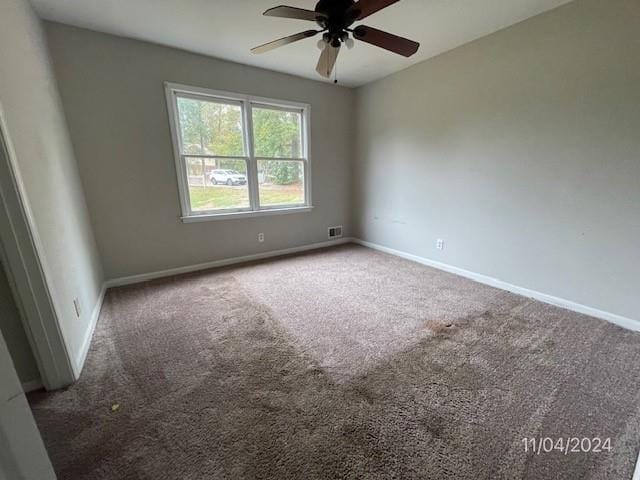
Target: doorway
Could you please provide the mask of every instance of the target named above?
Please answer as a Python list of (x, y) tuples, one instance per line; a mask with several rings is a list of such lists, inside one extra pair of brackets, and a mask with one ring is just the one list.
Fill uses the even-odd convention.
[[(42, 384), (48, 390), (64, 387), (74, 382), (75, 378), (67, 348), (59, 326), (59, 320), (51, 298), (49, 287), (43, 271), (33, 225), (28, 207), (24, 202), (20, 187), (21, 183), (16, 167), (15, 154), (11, 146), (1, 105), (0, 106), (0, 247), (2, 259), (2, 271), (7, 280), (13, 303), (19, 313), (17, 318), (22, 326), (22, 333), (16, 326), (16, 319), (8, 321), (6, 329), (12, 332), (9, 336), (24, 344), (24, 335), (27, 338), (32, 357), (36, 364)], [(33, 364), (29, 365), (30, 359), (20, 359), (20, 368), (26, 377), (30, 376), (29, 371), (33, 372)], [(24, 385), (30, 389), (38, 385), (34, 383)]]

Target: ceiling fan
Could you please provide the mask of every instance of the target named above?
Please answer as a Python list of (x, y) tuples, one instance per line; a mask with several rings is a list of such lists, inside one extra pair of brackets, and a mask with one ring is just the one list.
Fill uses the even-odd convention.
[(251, 51), (255, 53), (264, 53), (279, 47), (323, 33), (322, 39), (317, 43), (322, 52), (315, 71), (329, 79), (334, 68), (340, 49), (343, 44), (348, 48), (352, 48), (356, 39), (404, 56), (409, 57), (416, 53), (420, 45), (416, 42), (367, 26), (361, 25), (351, 28), (353, 24), (399, 1), (398, 0), (325, 0), (320, 0), (313, 11), (305, 9), (287, 6), (279, 6), (266, 10), (263, 15), (276, 17), (305, 20), (315, 22), (320, 26), (320, 30), (308, 30), (255, 47)]

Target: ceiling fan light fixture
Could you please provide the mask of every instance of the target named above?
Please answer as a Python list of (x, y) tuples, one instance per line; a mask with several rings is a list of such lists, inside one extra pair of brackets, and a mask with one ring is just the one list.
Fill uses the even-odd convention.
[(251, 49), (252, 53), (265, 53), (279, 47), (312, 37), (318, 34), (322, 34), (322, 39), (317, 42), (317, 46), (322, 52), (316, 70), (320, 75), (329, 79), (334, 69), (339, 51), (343, 45), (348, 49), (353, 49), (356, 40), (361, 41), (397, 54), (409, 57), (416, 53), (419, 47), (419, 43), (369, 26), (359, 25), (351, 29), (354, 23), (363, 19), (400, 1), (401, 0), (319, 0), (314, 10), (283, 5), (271, 8), (264, 12), (265, 16), (302, 20), (314, 22), (319, 26), (321, 30), (308, 30), (272, 41)]

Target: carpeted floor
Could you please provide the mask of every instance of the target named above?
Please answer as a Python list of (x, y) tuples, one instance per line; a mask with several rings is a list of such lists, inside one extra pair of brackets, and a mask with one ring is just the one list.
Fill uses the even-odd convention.
[[(109, 290), (81, 381), (65, 391), (32, 394), (29, 400), (60, 479), (192, 480), (209, 479), (533, 479), (630, 479), (640, 444), (640, 336), (605, 322), (543, 304), (359, 246), (349, 246)], [(525, 452), (523, 438), (611, 438), (611, 450), (598, 453)]]

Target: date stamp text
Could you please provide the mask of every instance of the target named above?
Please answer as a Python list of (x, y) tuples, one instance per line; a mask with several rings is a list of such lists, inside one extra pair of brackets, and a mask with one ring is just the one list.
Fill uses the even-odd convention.
[(610, 438), (591, 437), (560, 437), (556, 438), (546, 437), (525, 437), (522, 441), (525, 453), (533, 453), (537, 455), (558, 452), (567, 455), (577, 453), (608, 453), (613, 450)]

